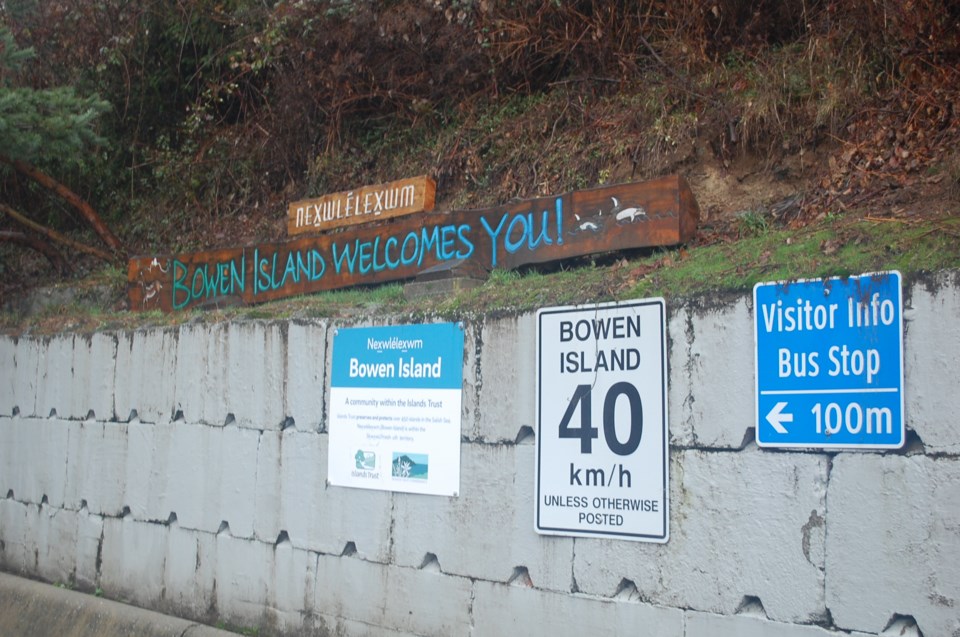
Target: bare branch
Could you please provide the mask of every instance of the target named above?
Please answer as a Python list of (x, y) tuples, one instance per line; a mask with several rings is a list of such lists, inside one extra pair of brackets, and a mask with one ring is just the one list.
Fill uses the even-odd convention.
[[(112, 249), (117, 255), (108, 259), (112, 261), (125, 259), (126, 255), (122, 244), (96, 212), (93, 207), (70, 189), (37, 168), (23, 161), (12, 159), (0, 153), (0, 160), (16, 169), (18, 172), (58, 195), (76, 208), (81, 215), (106, 245)], [(98, 256), (106, 253), (101, 252)]]
[(32, 249), (44, 255), (55, 269), (62, 275), (70, 272), (70, 267), (68, 263), (60, 253), (51, 246), (35, 238), (19, 232), (11, 231), (0, 231), (0, 241), (15, 243)]
[(6, 214), (17, 222), (48, 237), (53, 240), (111, 263), (115, 261), (116, 257), (107, 252), (82, 243), (74, 240), (58, 232), (33, 221), (23, 215), (4, 203), (0, 203), (0, 211)]

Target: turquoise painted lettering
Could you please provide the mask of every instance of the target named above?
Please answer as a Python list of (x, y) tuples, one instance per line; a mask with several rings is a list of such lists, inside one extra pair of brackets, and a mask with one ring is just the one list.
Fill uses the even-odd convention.
[(466, 250), (457, 252), (456, 257), (459, 259), (467, 259), (474, 253), (474, 245), (469, 238), (469, 234), (471, 231), (471, 226), (468, 224), (462, 224), (456, 229), (461, 242), (466, 246)]
[(557, 245), (563, 245), (563, 208), (562, 199), (558, 197), (555, 201), (556, 222), (557, 228)]
[(322, 278), (325, 273), (326, 264), (323, 255), (313, 248), (310, 253), (309, 266), (309, 281), (316, 281)]
[[(342, 252), (338, 253), (337, 243), (334, 242), (331, 247), (335, 268), (338, 274), (343, 272), (344, 263), (346, 263), (349, 273), (353, 273), (356, 265), (357, 247), (351, 252), (349, 243), (344, 245)], [(359, 244), (359, 241), (355, 241), (354, 244)]]
[(238, 264), (236, 260), (231, 260), (229, 264), (230, 266), (230, 293), (233, 294), (238, 292), (242, 293), (245, 289), (245, 253), (241, 253), (240, 266), (238, 269)]
[[(541, 217), (541, 225), (539, 235), (534, 238), (534, 233), (530, 231), (528, 242), (528, 246), (530, 250), (536, 250), (541, 243), (545, 245), (552, 245), (553, 242), (546, 232), (549, 224), (549, 210), (543, 210)], [(532, 229), (534, 226), (533, 213), (531, 212), (528, 219), (528, 227)]]
[(202, 298), (205, 290), (205, 281), (204, 270), (199, 267), (195, 269), (191, 282), (191, 294), (194, 299)]
[(255, 252), (256, 277), (258, 280), (256, 288), (254, 293), (265, 292), (278, 289), (280, 286), (276, 279), (277, 252), (273, 253), (272, 258), (259, 258), (259, 254)]
[(362, 275), (368, 273), (371, 269), (371, 265), (373, 257), (372, 251), (373, 245), (368, 241), (363, 242), (358, 242), (357, 247), (359, 271)]
[(269, 266), (269, 260), (261, 257), (258, 251), (255, 251), (255, 259), (254, 263), (255, 267), (255, 278), (257, 282), (255, 293), (270, 291), (270, 281), (268, 268)]
[(296, 252), (289, 252), (287, 255), (286, 264), (283, 275), (280, 282), (280, 287), (286, 285), (288, 277), (292, 278), (294, 284), (299, 282), (299, 274), (296, 265)]
[(497, 246), (497, 238), (501, 231), (509, 215), (508, 214), (504, 214), (497, 225), (496, 230), (493, 230), (487, 222), (485, 217), (480, 217), (481, 224), (489, 235), (491, 239), (491, 267), (496, 267), (497, 263), (497, 255), (498, 251)]
[(454, 258), (455, 254), (453, 249), (456, 241), (456, 226), (444, 226), (441, 231), (441, 239), (438, 251), (438, 258), (442, 260), (449, 260)]
[(269, 278), (270, 280), (270, 289), (273, 290), (279, 289), (281, 286), (282, 278), (280, 283), (277, 280), (277, 267), (278, 253), (274, 251), (271, 261)]
[(187, 276), (187, 267), (175, 258), (173, 261), (173, 268), (172, 305), (175, 310), (181, 309), (189, 303), (192, 298), (188, 287), (183, 283)]
[[(517, 215), (510, 222), (504, 237), (504, 246), (509, 253), (515, 253), (523, 244), (529, 231), (526, 217), (522, 215)], [(511, 236), (518, 223), (522, 228), (519, 238), (515, 241), (511, 241)]]
[(384, 250), (386, 266), (391, 270), (396, 269), (400, 263), (400, 259), (391, 259), (390, 253), (391, 247), (391, 242), (395, 248), (399, 242), (396, 237), (390, 236), (386, 241)]
[[(419, 240), (418, 235), (415, 231), (409, 233), (404, 239), (401, 248), (401, 253), (400, 257), (401, 263), (405, 266), (410, 265), (417, 261), (417, 259), (419, 252)], [(413, 249), (411, 255), (407, 257), (407, 246), (411, 244)]]
[[(380, 245), (381, 239), (378, 235), (374, 240), (373, 249), (373, 256), (372, 265), (374, 272), (378, 272), (383, 271), (386, 267), (383, 261), (378, 264), (377, 257), (380, 252)], [(385, 250), (384, 255), (385, 257)]]
[[(174, 258), (173, 262), (172, 304), (175, 310), (179, 310), (198, 300), (204, 300), (243, 292), (245, 288), (245, 255), (240, 258), (239, 263), (235, 260), (201, 264), (192, 270), (185, 264)], [(189, 277), (189, 285), (186, 284)]]
[(439, 245), (440, 241), (439, 236), (439, 226), (434, 226), (429, 234), (427, 228), (423, 228), (421, 232), (422, 238), (417, 261), (418, 268), (422, 264), (424, 256), (433, 246), (439, 256)]
[(259, 292), (259, 267), (260, 263), (259, 258), (259, 250), (254, 247), (253, 254), (252, 293), (255, 297)]
[(305, 256), (303, 252), (297, 250), (296, 255), (296, 268), (297, 272), (296, 279), (298, 283), (301, 276), (307, 280), (311, 280), (310, 253)]
[(218, 290), (222, 276), (222, 271), (219, 264), (213, 264), (213, 270), (214, 274), (211, 278), (209, 271), (209, 265), (205, 263), (203, 267), (204, 289), (203, 298), (207, 299), (215, 296), (218, 294)]

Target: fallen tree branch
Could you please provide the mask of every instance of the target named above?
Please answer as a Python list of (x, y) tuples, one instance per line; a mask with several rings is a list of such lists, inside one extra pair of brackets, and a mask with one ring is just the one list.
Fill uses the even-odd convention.
[(60, 253), (53, 247), (23, 233), (12, 231), (0, 231), (0, 241), (15, 243), (32, 249), (44, 255), (55, 269), (63, 276), (71, 271), (68, 263)]
[(127, 258), (122, 244), (96, 212), (93, 207), (70, 189), (37, 168), (20, 160), (12, 159), (0, 153), (0, 161), (12, 166), (15, 170), (56, 194), (73, 206), (107, 246), (117, 253), (117, 257), (113, 257), (109, 260), (122, 260)]
[(31, 220), (4, 203), (0, 203), (0, 211), (6, 214), (18, 223), (42, 234), (53, 240), (106, 261), (112, 263), (116, 260), (115, 256), (105, 251), (74, 240), (58, 232)]

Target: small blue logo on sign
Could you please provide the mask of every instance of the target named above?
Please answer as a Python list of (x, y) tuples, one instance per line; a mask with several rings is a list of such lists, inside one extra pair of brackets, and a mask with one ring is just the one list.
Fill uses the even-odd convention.
[(754, 288), (756, 403), (757, 442), (760, 446), (834, 448), (900, 448), (904, 443), (903, 393), (902, 306), (900, 273), (893, 271), (846, 278), (757, 284)]

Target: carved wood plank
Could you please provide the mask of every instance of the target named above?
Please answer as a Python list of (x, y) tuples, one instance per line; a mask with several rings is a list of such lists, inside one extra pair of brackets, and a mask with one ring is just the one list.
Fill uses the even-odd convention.
[(130, 260), (128, 271), (130, 308), (176, 310), (197, 306), (236, 303), (255, 303), (325, 290), (413, 278), (423, 270), (460, 260), (488, 271), (494, 268), (512, 269), (525, 265), (633, 248), (676, 245), (689, 240), (694, 236), (700, 213), (692, 193), (682, 177), (673, 176), (647, 182), (612, 186), (511, 203), (487, 209), (424, 213), (374, 225), (369, 224), (342, 232), (250, 246), (188, 254), (137, 257)]
[(316, 234), (339, 227), (379, 221), (433, 209), (436, 185), (429, 176), (420, 176), (373, 186), (366, 186), (356, 190), (325, 195), (321, 197), (293, 202), (288, 205), (288, 234), (292, 236), (302, 234)]

